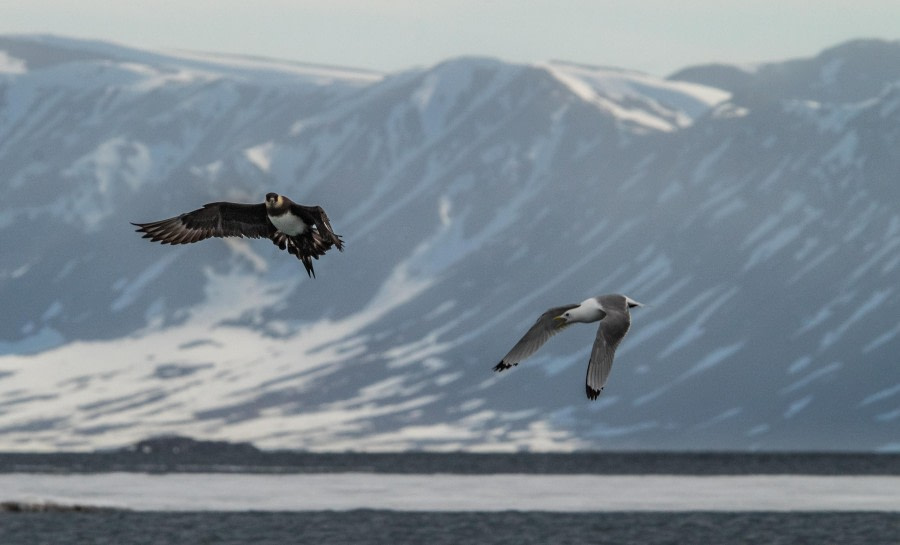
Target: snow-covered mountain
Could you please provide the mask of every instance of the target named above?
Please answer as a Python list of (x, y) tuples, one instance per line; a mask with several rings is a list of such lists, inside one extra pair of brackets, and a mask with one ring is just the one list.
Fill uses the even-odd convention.
[[(695, 449), (900, 450), (900, 43), (866, 41), (843, 44), (812, 58), (753, 66), (701, 66), (662, 79), (635, 72), (554, 62), (523, 66), (480, 57), (453, 59), (432, 67), (393, 74), (247, 58), (141, 51), (110, 44), (34, 36), (0, 37), (0, 450), (87, 449), (123, 445), (155, 434), (174, 433), (208, 439), (250, 441), (261, 447), (326, 450)], [(308, 279), (299, 262), (264, 240), (217, 240), (179, 248), (148, 243), (128, 223), (166, 218), (215, 200), (260, 202), (269, 190), (325, 208), (348, 247), (316, 261), (317, 280)], [(544, 309), (607, 292), (623, 292), (649, 306), (635, 311), (606, 390), (596, 403), (584, 398), (584, 374), (595, 327), (578, 325), (557, 336), (532, 359), (501, 375), (490, 369)]]

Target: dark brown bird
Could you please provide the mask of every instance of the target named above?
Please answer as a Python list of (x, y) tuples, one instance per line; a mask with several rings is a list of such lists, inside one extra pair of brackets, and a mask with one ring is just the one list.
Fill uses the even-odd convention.
[(343, 252), (343, 239), (334, 233), (324, 210), (318, 206), (304, 206), (276, 193), (267, 193), (265, 203), (251, 204), (220, 202), (206, 204), (201, 208), (169, 219), (148, 223), (133, 223), (146, 238), (166, 244), (183, 244), (192, 243), (212, 237), (235, 237), (268, 238), (281, 249), (287, 251), (301, 260), (309, 276), (316, 277), (312, 261), (323, 255), (333, 246)]

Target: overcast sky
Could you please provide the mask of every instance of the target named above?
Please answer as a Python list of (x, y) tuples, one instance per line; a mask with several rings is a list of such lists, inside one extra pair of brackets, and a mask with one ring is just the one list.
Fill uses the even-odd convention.
[(143, 0), (139, 2), (102, 0), (0, 0), (0, 34), (43, 33), (106, 40), (143, 48), (196, 50), (243, 54), (388, 71), (428, 65), (459, 55), (485, 55), (519, 63), (556, 59), (629, 68), (663, 76), (688, 65), (718, 61), (744, 63), (810, 56), (825, 48), (853, 38), (900, 39), (900, 0), (883, 0), (399, 0)]

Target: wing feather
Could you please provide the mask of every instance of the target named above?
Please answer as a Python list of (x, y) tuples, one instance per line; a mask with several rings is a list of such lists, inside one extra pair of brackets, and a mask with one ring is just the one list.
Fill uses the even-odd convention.
[(318, 255), (323, 255), (333, 244), (339, 251), (343, 251), (343, 242), (341, 237), (334, 233), (327, 215), (321, 206), (306, 206), (295, 203), (291, 203), (293, 212), (304, 219), (308, 223), (315, 225), (317, 231), (319, 236), (315, 246), (322, 252)]
[(137, 232), (145, 233), (143, 237), (166, 244), (187, 244), (213, 237), (234, 237), (269, 238), (275, 233), (275, 228), (268, 219), (265, 204), (243, 204), (224, 202), (208, 203), (201, 208), (169, 219), (148, 223), (133, 223), (137, 228)]
[(624, 337), (630, 326), (630, 316), (627, 312), (611, 311), (601, 320), (592, 349), (587, 371), (586, 382), (586, 393), (588, 398), (592, 400), (597, 399), (604, 387), (610, 374), (616, 348)]
[(521, 361), (531, 356), (554, 335), (569, 325), (554, 319), (566, 311), (579, 306), (573, 304), (552, 308), (543, 313), (525, 334), (493, 369), (497, 371), (502, 371), (516, 365)]

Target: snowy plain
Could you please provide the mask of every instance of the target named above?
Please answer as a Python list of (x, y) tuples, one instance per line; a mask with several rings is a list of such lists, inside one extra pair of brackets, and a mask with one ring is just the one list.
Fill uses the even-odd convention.
[(708, 476), (659, 475), (453, 475), (449, 474), (415, 475), (356, 473), (278, 475), (104, 473), (64, 475), (15, 473), (0, 475), (0, 500), (36, 504), (79, 505), (147, 511), (302, 511), (372, 509), (408, 511), (509, 511), (597, 512), (608, 511), (867, 511), (900, 512), (900, 476), (819, 476), (797, 475)]

